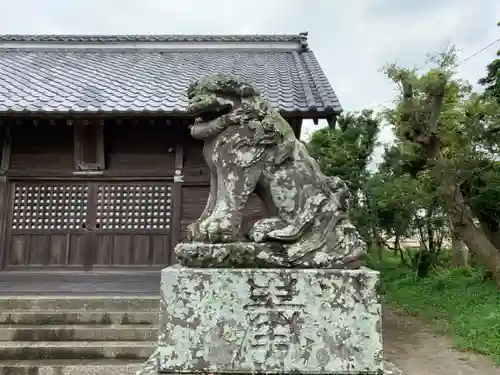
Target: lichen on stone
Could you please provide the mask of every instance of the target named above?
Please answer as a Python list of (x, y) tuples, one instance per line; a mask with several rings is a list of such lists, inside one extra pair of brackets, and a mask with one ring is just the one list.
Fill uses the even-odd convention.
[(353, 270), (235, 269), (201, 269), (173, 266), (162, 271), (162, 296), (168, 303), (160, 318), (164, 334), (159, 340), (158, 348), (159, 370), (169, 373), (255, 373), (274, 374), (291, 373), (314, 374), (378, 374), (382, 368), (381, 309), (378, 293), (378, 272), (365, 269)]
[[(191, 128), (191, 136), (204, 141), (204, 156), (210, 171), (210, 194), (204, 211), (198, 220), (188, 227), (187, 234), (191, 243), (177, 245), (175, 252), (181, 264), (194, 267), (240, 266), (255, 267), (273, 266), (277, 267), (334, 268), (344, 265), (352, 267), (364, 254), (366, 246), (346, 215), (347, 186), (340, 178), (324, 176), (316, 162), (308, 153), (303, 143), (298, 140), (288, 122), (268, 103), (261, 97), (257, 89), (236, 77), (218, 73), (203, 77), (189, 86), (187, 93), (189, 102), (188, 111), (197, 117)], [(242, 212), (252, 192), (258, 193), (271, 216), (257, 221), (248, 233), (242, 233)], [(228, 254), (231, 248), (237, 254)], [(239, 253), (244, 259), (237, 259)]]

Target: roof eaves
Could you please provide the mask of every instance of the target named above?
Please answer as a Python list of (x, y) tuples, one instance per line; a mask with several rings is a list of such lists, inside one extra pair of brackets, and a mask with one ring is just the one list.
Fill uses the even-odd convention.
[(5, 48), (9, 48), (9, 46), (18, 46), (24, 44), (39, 44), (48, 46), (56, 44), (87, 44), (95, 46), (105, 44), (147, 43), (151, 43), (155, 44), (162, 43), (252, 43), (262, 44), (269, 43), (298, 43), (300, 51), (308, 51), (308, 45), (307, 40), (308, 32), (302, 32), (298, 34), (253, 34), (245, 35), (241, 34), (199, 35), (102, 35), (46, 35), (34, 35), (8, 34), (0, 35), (0, 43)]
[(313, 52), (303, 53), (302, 56), (306, 68), (310, 71), (312, 80), (315, 86), (318, 91), (320, 97), (326, 111), (330, 111), (338, 115), (343, 112), (343, 110), (334, 91), (315, 56)]
[[(35, 117), (71, 117), (94, 116), (99, 117), (106, 116), (161, 116), (183, 118), (191, 119), (193, 116), (185, 111), (174, 110), (170, 111), (156, 110), (158, 111), (148, 110), (78, 110), (59, 110), (55, 109), (50, 111), (34, 111), (26, 109), (20, 110), (11, 110), (5, 111), (0, 111), (0, 117), (18, 116)], [(283, 110), (279, 110), (280, 114), (286, 117), (294, 117), (306, 119), (316, 119), (329, 118), (333, 113), (331, 111), (319, 110), (295, 110), (290, 110), (292, 111)]]

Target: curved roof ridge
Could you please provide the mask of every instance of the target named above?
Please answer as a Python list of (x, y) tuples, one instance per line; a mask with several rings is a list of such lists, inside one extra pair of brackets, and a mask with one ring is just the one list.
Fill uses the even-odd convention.
[(52, 42), (57, 43), (71, 42), (94, 43), (127, 42), (258, 42), (300, 42), (307, 45), (307, 40), (308, 32), (302, 32), (297, 34), (0, 34), (0, 42), (37, 42), (48, 43)]

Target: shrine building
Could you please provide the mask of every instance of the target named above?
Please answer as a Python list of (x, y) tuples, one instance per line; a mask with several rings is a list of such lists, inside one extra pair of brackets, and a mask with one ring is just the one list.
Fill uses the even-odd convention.
[[(277, 107), (299, 137), (303, 119), (326, 119), (332, 124), (343, 109), (307, 42), (307, 33), (293, 35), (0, 35), (0, 142), (2, 146), (0, 174), (0, 271), (68, 270), (152, 270), (172, 264), (174, 245), (183, 239), (186, 226), (197, 218), (204, 209), (209, 189), (209, 174), (202, 155), (202, 145), (190, 137), (188, 126), (194, 121), (186, 112), (185, 92), (188, 84), (208, 73), (221, 72), (234, 74), (256, 85), (264, 97)], [(263, 207), (256, 195), (247, 207), (245, 221), (248, 226), (262, 215)]]

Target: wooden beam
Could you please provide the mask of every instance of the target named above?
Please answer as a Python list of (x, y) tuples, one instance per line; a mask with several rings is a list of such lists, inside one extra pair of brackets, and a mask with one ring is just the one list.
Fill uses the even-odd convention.
[(105, 167), (104, 135), (102, 121), (89, 121), (86, 119), (75, 121), (74, 130), (74, 156), (75, 170), (95, 171), (96, 170), (102, 171)]
[(96, 159), (97, 163), (99, 166), (100, 170), (104, 170), (106, 169), (105, 160), (105, 153), (104, 130), (104, 121), (100, 121), (99, 124), (95, 124), (96, 140), (96, 152), (97, 154)]
[[(83, 164), (83, 139), (82, 132), (81, 123), (77, 124), (76, 123), (74, 127), (73, 125), (74, 147), (74, 169), (77, 170), (79, 166)], [(66, 124), (69, 125), (69, 119)]]
[(298, 118), (297, 120), (296, 118), (296, 136), (299, 140), (300, 138), (302, 127), (303, 120), (302, 118)]
[(9, 238), (7, 226), (7, 222), (10, 210), (6, 208), (9, 206), (10, 188), (7, 182), (6, 171), (10, 168), (11, 148), (11, 123), (2, 121), (3, 133), (2, 157), (0, 169), (0, 271), (6, 268), (10, 251)]
[(182, 206), (182, 197), (184, 152), (184, 148), (182, 143), (177, 143), (175, 148), (174, 175), (174, 183), (172, 187), (172, 218), (171, 251), (170, 260), (171, 264), (177, 263), (173, 250), (176, 244), (180, 241), (181, 235)]
[(11, 125), (7, 123), (5, 126), (4, 132), (4, 136), (2, 150), (2, 157), (0, 170), (4, 171), (8, 170), (10, 168), (11, 152)]
[(11, 190), (13, 185), (8, 183), (5, 181), (0, 183), (0, 270), (4, 270), (7, 266), (9, 257), (10, 249), (10, 228), (8, 228), (8, 224), (10, 215), (10, 210), (6, 208), (9, 206), (10, 202), (13, 198), (13, 194), (11, 194)]
[(175, 157), (174, 166), (175, 170), (174, 171), (174, 176), (178, 176), (175, 182), (183, 182), (183, 172), (184, 152), (184, 148), (182, 143), (177, 143), (175, 149)]

